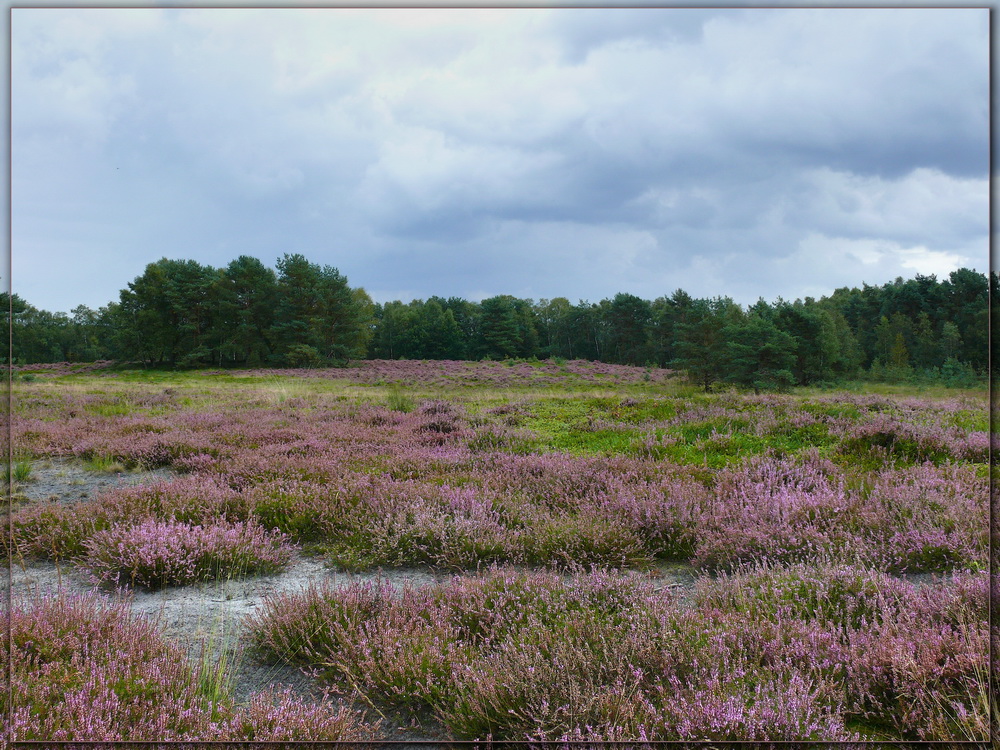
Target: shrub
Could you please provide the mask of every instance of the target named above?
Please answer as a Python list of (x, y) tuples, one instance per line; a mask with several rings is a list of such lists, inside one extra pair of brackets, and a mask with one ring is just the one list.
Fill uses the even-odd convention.
[[(0, 730), (0, 740), (124, 740), (193, 738), (210, 727), (213, 707), (199, 695), (195, 678), (182, 650), (167, 645), (148, 620), (130, 615), (125, 604), (109, 604), (90, 596), (40, 599), (15, 606), (10, 616), (0, 613), (0, 622), (12, 628), (11, 674), (13, 706), (6, 706), (7, 691), (0, 692), (0, 709), (11, 709), (6, 735)], [(2, 649), (0, 659), (6, 662), (7, 650)]]
[(251, 695), (248, 707), (235, 707), (229, 695), (210, 697), (200, 689), (197, 677), (182, 648), (166, 642), (149, 619), (129, 613), (126, 603), (109, 603), (93, 595), (78, 597), (52, 597), (19, 602), (10, 611), (0, 613), (0, 629), (11, 634), (11, 649), (0, 649), (0, 666), (10, 677), (11, 692), (0, 691), (0, 714), (11, 721), (0, 726), (0, 742), (135, 741), (364, 740), (373, 738), (373, 727), (365, 724), (360, 715), (325, 701), (309, 705), (285, 692)]
[(293, 550), (285, 542), (286, 537), (278, 532), (268, 532), (256, 523), (218, 523), (204, 526), (168, 521), (147, 520), (135, 526), (118, 525), (96, 533), (85, 543), (86, 555), (82, 562), (100, 582), (121, 585), (134, 585), (154, 588), (165, 585), (179, 585), (221, 577), (236, 577), (276, 571), (288, 564)]

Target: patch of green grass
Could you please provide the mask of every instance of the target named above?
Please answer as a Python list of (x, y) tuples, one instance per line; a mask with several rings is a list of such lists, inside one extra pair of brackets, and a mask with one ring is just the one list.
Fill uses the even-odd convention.
[(96, 455), (84, 460), (84, 466), (85, 470), (97, 473), (118, 473), (126, 471), (126, 466), (119, 460), (112, 456), (100, 455)]
[(86, 411), (98, 416), (111, 417), (126, 416), (132, 414), (135, 409), (131, 404), (123, 401), (117, 401), (115, 402), (89, 404), (84, 407)]
[(33, 465), (31, 461), (18, 461), (11, 465), (7, 465), (5, 472), (5, 481), (12, 481), (16, 484), (24, 483), (28, 481), (32, 478), (33, 469)]
[(801, 410), (820, 418), (827, 417), (856, 419), (860, 418), (861, 413), (858, 407), (852, 404), (836, 403), (825, 403), (804, 401), (798, 406)]
[(405, 392), (398, 388), (393, 388), (388, 393), (386, 397), (386, 405), (390, 410), (405, 413), (412, 412), (416, 405), (414, 399)]
[(621, 399), (604, 397), (556, 398), (534, 401), (528, 407), (521, 424), (538, 435), (536, 450), (587, 454), (644, 456), (652, 459), (719, 468), (753, 455), (771, 452), (790, 455), (815, 446), (825, 453), (832, 449), (834, 440), (823, 423), (802, 425), (798, 427), (782, 422), (767, 434), (756, 435), (757, 412), (751, 405), (737, 417), (729, 417), (664, 427), (642, 426), (662, 423), (674, 417), (684, 407), (712, 403), (720, 397), (710, 395), (687, 399), (654, 397)]

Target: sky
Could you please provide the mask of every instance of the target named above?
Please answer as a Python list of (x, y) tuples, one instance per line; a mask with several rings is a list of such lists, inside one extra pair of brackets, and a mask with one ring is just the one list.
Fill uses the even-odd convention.
[(112, 301), (148, 264), (166, 256), (220, 267), (245, 254), (271, 265), (286, 252), (337, 268), (378, 302), (457, 296), (476, 301), (494, 295), (598, 301), (624, 291), (651, 300), (683, 289), (696, 297), (730, 296), (740, 304), (828, 295), (837, 288), (933, 274), (940, 279), (961, 266), (988, 271), (989, 18), (987, 9), (932, 8), (844, 9), (344, 9), (16, 8), (11, 17), (12, 290), (37, 308), (67, 312), (80, 304), (96, 309)]

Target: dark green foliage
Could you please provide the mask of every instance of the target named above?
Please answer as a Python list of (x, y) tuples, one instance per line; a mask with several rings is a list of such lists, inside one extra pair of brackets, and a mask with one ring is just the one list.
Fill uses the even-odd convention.
[(276, 273), (256, 258), (241, 256), (229, 264), (225, 270), (218, 291), (218, 313), (220, 345), (220, 353), (224, 360), (255, 366), (263, 364), (272, 354), (274, 350), (268, 335), (278, 294)]
[(538, 352), (539, 338), (530, 301), (521, 300), (508, 295), (502, 295), (484, 300), (480, 306), (481, 311), (480, 328), (481, 333), (480, 354), (481, 358), (498, 359), (535, 356)]
[(369, 351), (372, 357), (387, 359), (462, 359), (465, 351), (465, 343), (462, 331), (452, 310), (439, 298), (432, 298), (424, 302), (416, 299), (407, 305), (397, 301), (375, 307), (376, 332)]
[(650, 360), (652, 352), (649, 342), (649, 333), (652, 320), (652, 307), (650, 303), (630, 294), (618, 293), (608, 307), (608, 333), (613, 345), (610, 361), (619, 364), (641, 365)]
[(120, 295), (121, 346), (135, 357), (151, 364), (198, 364), (210, 357), (214, 334), (212, 322), (216, 290), (221, 279), (220, 271), (192, 260), (183, 261), (164, 258), (148, 265), (143, 274), (135, 279)]
[(696, 300), (684, 311), (675, 324), (675, 346), (676, 356), (673, 366), (686, 370), (690, 378), (708, 391), (714, 383), (725, 378), (730, 368), (726, 337), (727, 327), (740, 322), (743, 314), (739, 307), (729, 298), (716, 298), (712, 300)]
[(971, 388), (981, 382), (987, 369), (988, 291), (998, 278), (961, 268), (942, 281), (927, 275), (876, 286), (837, 289), (830, 297), (769, 303), (762, 300), (745, 310), (727, 298), (695, 299), (682, 290), (649, 302), (626, 292), (596, 303), (558, 298), (536, 302), (503, 294), (476, 303), (456, 297), (373, 304), (363, 289), (351, 289), (337, 269), (312, 263), (296, 253), (279, 259), (277, 273), (256, 259), (243, 255), (222, 269), (166, 258), (152, 264), (121, 293), (120, 300), (95, 311), (80, 305), (69, 315), (38, 310), (17, 296), (0, 296), (12, 308), (13, 362), (92, 361), (96, 359), (138, 360), (153, 366), (327, 366), (351, 359), (578, 359), (682, 369), (706, 391), (719, 381), (760, 390), (780, 390), (793, 385), (830, 384), (860, 377), (881, 382), (932, 383)]
[(785, 391), (792, 385), (795, 379), (792, 370), (796, 364), (797, 340), (790, 334), (779, 329), (774, 322), (753, 314), (742, 322), (728, 326), (723, 332), (726, 343), (726, 356), (727, 364), (724, 379), (729, 382), (751, 387), (756, 391), (767, 390)]
[[(278, 261), (277, 300), (273, 323), (268, 333), (275, 346), (271, 359), (276, 363), (303, 366), (302, 358), (309, 359), (308, 365), (341, 362), (364, 356), (370, 332), (367, 326), (370, 304), (366, 294), (362, 300), (348, 287), (346, 278), (335, 268), (311, 263), (301, 254), (286, 254)], [(310, 349), (317, 353), (313, 359)]]
[(302, 255), (287, 255), (278, 262), (280, 276), (253, 257), (242, 256), (220, 270), (193, 261), (163, 259), (151, 264), (120, 293), (120, 300), (95, 312), (81, 305), (73, 310), (73, 317), (38, 311), (16, 296), (3, 300), (13, 308), (14, 362), (92, 361), (103, 358), (140, 361), (147, 365), (181, 367), (216, 365), (260, 366), (267, 362), (287, 366), (327, 365), (364, 356), (371, 331), (372, 303), (362, 289), (351, 289), (336, 269), (310, 264)]

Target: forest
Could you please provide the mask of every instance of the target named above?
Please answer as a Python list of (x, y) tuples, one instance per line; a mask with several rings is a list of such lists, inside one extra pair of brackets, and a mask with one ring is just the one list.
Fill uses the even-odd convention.
[(272, 269), (256, 258), (241, 256), (220, 269), (191, 260), (159, 259), (120, 291), (119, 299), (96, 310), (80, 305), (67, 314), (39, 310), (15, 294), (10, 300), (13, 364), (113, 360), (149, 367), (188, 368), (337, 366), (360, 359), (425, 360), (581, 359), (617, 364), (679, 368), (707, 391), (723, 382), (765, 391), (859, 379), (893, 382), (930, 382), (969, 387), (985, 376), (988, 366), (988, 316), (990, 285), (996, 290), (998, 279), (963, 267), (944, 279), (921, 275), (876, 286), (837, 289), (829, 297), (757, 302), (746, 309), (725, 296), (699, 300), (680, 289), (651, 301), (623, 292), (596, 302), (559, 297), (537, 301), (502, 294), (475, 302), (456, 297), (375, 303), (362, 287), (352, 287), (338, 269), (313, 263), (300, 254), (284, 254)]

